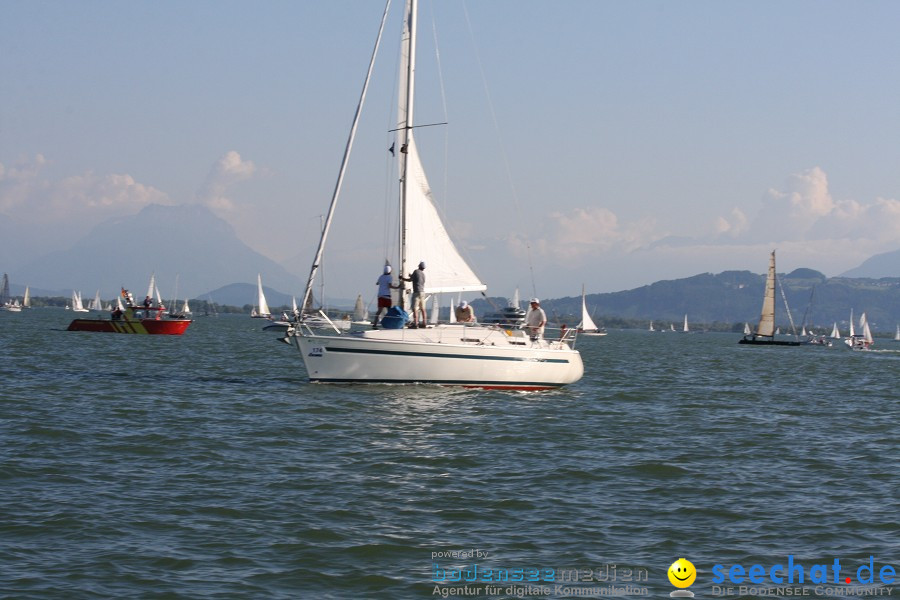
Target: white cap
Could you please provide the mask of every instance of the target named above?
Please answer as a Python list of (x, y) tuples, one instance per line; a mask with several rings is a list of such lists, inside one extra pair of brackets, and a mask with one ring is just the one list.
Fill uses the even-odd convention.
[(539, 299), (535, 298), (532, 298), (530, 301), (530, 303), (535, 303), (540, 304), (540, 303)]
[(459, 304), (459, 308), (466, 308), (468, 305), (466, 301), (461, 301)]
[(386, 274), (390, 274), (392, 270), (392, 269), (391, 265), (385, 265), (384, 269), (384, 273)]

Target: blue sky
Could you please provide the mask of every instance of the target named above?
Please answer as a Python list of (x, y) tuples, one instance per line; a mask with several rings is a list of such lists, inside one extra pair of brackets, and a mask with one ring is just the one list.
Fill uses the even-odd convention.
[[(589, 293), (627, 289), (662, 279), (733, 269), (765, 270), (770, 249), (779, 249), (779, 271), (808, 266), (836, 276), (874, 254), (900, 248), (900, 79), (898, 75), (900, 3), (890, 1), (634, 2), (497, 0), (474, 2), (422, 0), (418, 122), (450, 122), (418, 135), (432, 185), (458, 241), (492, 294), (576, 295), (585, 282)], [(205, 203), (233, 225), (247, 245), (305, 274), (311, 261), (321, 213), (326, 210), (383, 6), (383, 2), (324, 0), (316, 2), (3, 2), (0, 41), (0, 213), (28, 234), (0, 263), (71, 243), (104, 219), (134, 213), (148, 203)], [(374, 285), (385, 250), (385, 206), (392, 202), (387, 154), (401, 2), (395, 0), (326, 259), (330, 293), (350, 298)], [(440, 53), (440, 80), (433, 45), (436, 36)], [(255, 272), (234, 277), (251, 283)]]

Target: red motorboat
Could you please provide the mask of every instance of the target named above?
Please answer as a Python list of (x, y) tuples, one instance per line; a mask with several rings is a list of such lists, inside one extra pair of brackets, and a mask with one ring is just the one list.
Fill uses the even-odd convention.
[(164, 318), (163, 314), (167, 309), (163, 305), (152, 306), (147, 303), (143, 306), (135, 306), (132, 295), (123, 288), (122, 295), (125, 300), (125, 306), (117, 308), (111, 312), (109, 318), (83, 319), (74, 319), (66, 329), (69, 331), (107, 332), (112, 333), (149, 334), (182, 335), (191, 323), (191, 319), (171, 318)]

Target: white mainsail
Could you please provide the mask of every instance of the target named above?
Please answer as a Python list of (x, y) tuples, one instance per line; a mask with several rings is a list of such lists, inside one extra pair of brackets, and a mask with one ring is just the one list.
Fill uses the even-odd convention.
[(898, 324), (896, 328), (896, 332), (894, 337), (894, 341), (900, 341), (900, 324)]
[(261, 281), (261, 274), (258, 273), (257, 307), (257, 316), (266, 317), (270, 316), (271, 312), (268, 305), (263, 291), (263, 287)]
[(397, 147), (405, 160), (399, 160), (400, 177), (402, 189), (401, 228), (401, 254), (400, 277), (408, 276), (420, 262), (425, 261), (427, 270), (427, 289), (429, 293), (476, 291), (487, 289), (460, 254), (445, 228), (433, 199), (432, 192), (419, 156), (413, 134), (415, 89), (416, 32), (417, 8), (415, 2), (408, 2), (403, 25), (397, 121)]
[(686, 313), (684, 317), (683, 328), (683, 332), (687, 333), (688, 331), (689, 333), (688, 317)]
[(26, 286), (25, 290), (22, 304), (23, 308), (31, 308), (30, 287)]
[(861, 334), (866, 343), (871, 344), (873, 343), (873, 336), (872, 336), (865, 312), (863, 312), (860, 317), (859, 323), (862, 334)]
[(586, 304), (585, 288), (583, 284), (582, 291), (582, 318), (581, 322), (578, 326), (578, 329), (588, 331), (593, 330), (597, 330), (598, 328), (592, 319), (587, 309)]
[(839, 329), (836, 322), (834, 322), (832, 331), (830, 337), (834, 339), (840, 339), (841, 337), (839, 330)]
[(102, 301), (100, 296), (99, 288), (96, 292), (95, 296), (90, 303), (88, 308), (91, 310), (100, 311), (102, 310)]

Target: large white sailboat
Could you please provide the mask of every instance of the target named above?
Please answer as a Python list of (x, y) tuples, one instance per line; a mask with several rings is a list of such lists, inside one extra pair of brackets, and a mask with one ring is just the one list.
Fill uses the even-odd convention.
[(585, 289), (583, 284), (582, 289), (582, 316), (581, 321), (577, 327), (579, 335), (598, 336), (603, 336), (607, 335), (607, 331), (596, 326), (586, 306), (586, 302)]
[[(583, 363), (579, 352), (573, 348), (575, 332), (571, 330), (562, 335), (529, 336), (524, 330), (497, 324), (441, 324), (413, 329), (403, 327), (405, 314), (382, 319), (382, 328), (329, 334), (306, 326), (302, 321), (288, 332), (286, 340), (299, 350), (310, 381), (321, 383), (426, 383), (484, 388), (535, 390), (555, 388), (579, 380), (583, 374)], [(405, 281), (421, 260), (427, 263), (426, 294), (480, 292), (487, 288), (462, 257), (447, 232), (436, 208), (414, 138), (415, 67), (417, 27), (417, 0), (407, 0), (403, 23), (396, 147), (399, 172), (398, 258), (394, 264), (401, 283), (400, 306), (405, 306), (409, 286)], [(319, 245), (311, 269), (303, 302), (306, 307), (322, 256), (372, 70), (370, 64)], [(372, 56), (373, 63), (381, 37), (380, 32)]]

